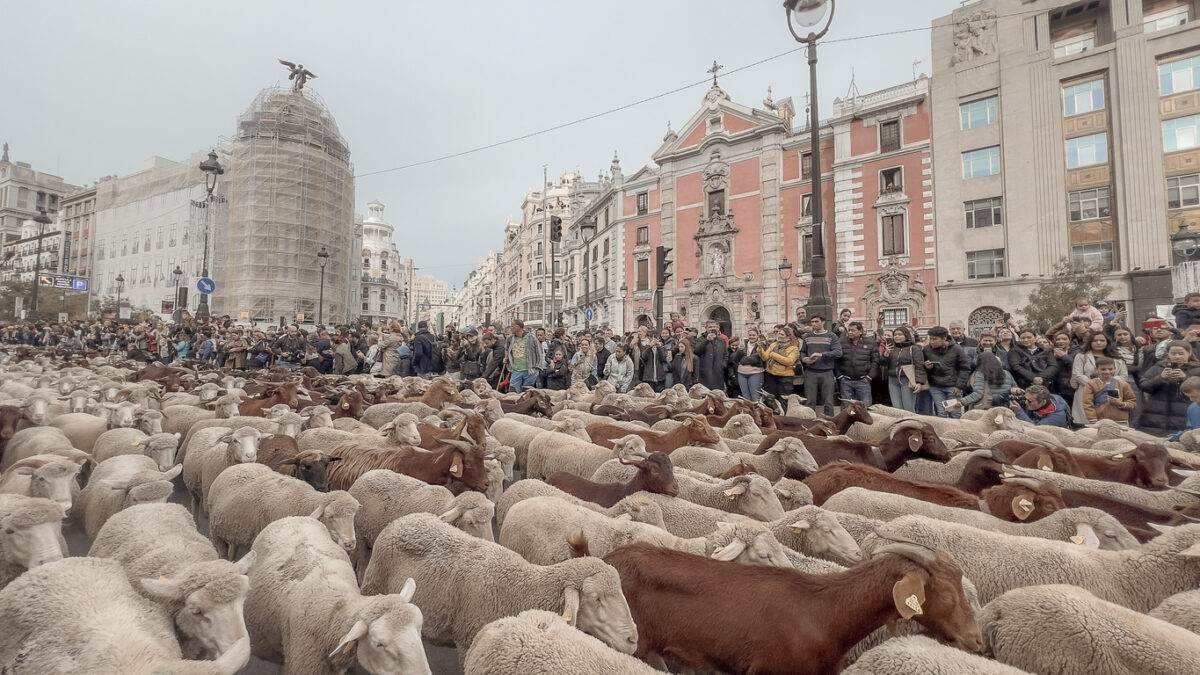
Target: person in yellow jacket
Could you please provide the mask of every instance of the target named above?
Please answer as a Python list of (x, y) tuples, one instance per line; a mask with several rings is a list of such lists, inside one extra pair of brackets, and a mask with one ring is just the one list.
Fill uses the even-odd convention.
[(758, 354), (766, 365), (763, 389), (777, 398), (781, 398), (792, 393), (792, 380), (794, 376), (794, 366), (799, 356), (799, 344), (790, 330), (785, 325), (777, 325), (773, 331), (774, 341), (767, 345), (760, 343)]

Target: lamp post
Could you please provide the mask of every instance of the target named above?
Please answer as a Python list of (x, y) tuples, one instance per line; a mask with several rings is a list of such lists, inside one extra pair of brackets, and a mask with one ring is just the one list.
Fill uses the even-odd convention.
[[(35, 256), (31, 305), (27, 318), (32, 322), (36, 322), (38, 318), (38, 308), (39, 298), (41, 258), (43, 238), (45, 234), (45, 227), (53, 221), (46, 215), (46, 210), (44, 206), (38, 206), (38, 215), (32, 219), (39, 225), (39, 231)], [(44, 193), (39, 193), (39, 202), (44, 198)]]
[[(828, 286), (824, 247), (824, 228), (821, 182), (821, 164), (818, 101), (817, 92), (817, 41), (828, 32), (832, 21), (836, 0), (785, 0), (783, 4), (789, 30), (796, 41), (806, 44), (810, 79), (810, 135), (812, 178), (812, 206), (814, 223), (811, 266), (812, 278), (806, 312), (807, 317), (820, 315), (830, 322), (833, 309)], [(816, 32), (810, 32), (802, 38), (793, 25), (793, 19), (800, 28), (813, 29), (824, 21), (824, 27)]]
[(628, 289), (627, 284), (623, 282), (619, 289), (621, 297), (621, 321), (620, 328), (621, 334), (624, 334), (626, 306), (625, 306)]
[[(207, 159), (200, 162), (199, 168), (205, 175), (207, 196), (206, 197), (206, 213), (205, 220), (202, 277), (209, 278), (208, 257), (210, 229), (212, 220), (213, 194), (217, 181), (217, 177), (223, 174), (224, 170), (218, 160), (215, 150), (211, 150)], [(196, 315), (197, 321), (203, 324), (207, 322), (210, 316), (208, 294), (202, 293)]]
[(784, 304), (781, 323), (787, 324), (790, 313), (790, 303), (788, 286), (788, 282), (792, 275), (793, 268), (786, 256), (783, 256), (778, 269), (783, 284), (784, 298)]
[(120, 314), (121, 302), (121, 297), (125, 280), (122, 274), (119, 273), (115, 279), (117, 290), (116, 306), (117, 316), (116, 318), (119, 323), (121, 318)]
[(1172, 263), (1176, 265), (1181, 263), (1194, 261), (1200, 250), (1200, 233), (1189, 230), (1189, 223), (1180, 221), (1177, 233), (1171, 235)]
[(182, 319), (182, 314), (186, 301), (184, 298), (185, 293), (183, 290), (182, 281), (183, 271), (178, 264), (171, 272), (175, 289), (175, 305), (172, 314), (172, 321), (176, 323), (181, 323)]
[(323, 325), (323, 300), (325, 269), (330, 255), (325, 246), (323, 244), (320, 249), (316, 254), (319, 260), (320, 269), (321, 273), (320, 278), (320, 285), (317, 323)]

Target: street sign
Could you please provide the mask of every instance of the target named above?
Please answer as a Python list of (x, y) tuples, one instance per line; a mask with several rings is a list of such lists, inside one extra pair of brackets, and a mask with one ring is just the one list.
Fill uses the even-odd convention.
[(587, 308), (585, 311), (585, 320), (591, 322), (594, 318), (594, 312), (592, 308)]
[(305, 314), (301, 312), (296, 314), (296, 319), (299, 323), (300, 322), (304, 321), (305, 315)]
[(215, 292), (215, 282), (210, 278), (205, 277), (199, 279), (196, 285), (199, 292), (206, 295)]
[(241, 320), (248, 320), (249, 318), (249, 312), (247, 311), (241, 311), (240, 316)]
[(60, 324), (68, 322), (68, 314), (64, 312), (60, 312), (58, 315), (58, 320)]
[(67, 275), (47, 274), (39, 274), (39, 284), (44, 287), (49, 287), (64, 290), (70, 290), (86, 292), (88, 289), (88, 279), (86, 278)]
[(119, 308), (118, 315), (120, 319), (127, 320), (131, 318), (132, 314), (132, 307), (124, 306)]

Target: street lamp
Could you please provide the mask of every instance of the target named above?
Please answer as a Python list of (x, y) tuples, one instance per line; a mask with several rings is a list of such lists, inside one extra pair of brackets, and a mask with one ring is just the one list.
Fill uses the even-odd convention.
[(621, 297), (621, 318), (620, 331), (624, 335), (626, 306), (625, 305), (628, 288), (627, 284), (623, 282), (619, 289)]
[(120, 321), (121, 295), (124, 287), (125, 279), (122, 274), (119, 273), (115, 279), (117, 286), (117, 293), (116, 304), (117, 316), (116, 318), (118, 322)]
[[(796, 41), (806, 44), (810, 78), (810, 133), (812, 184), (812, 208), (814, 221), (811, 265), (812, 277), (806, 311), (808, 317), (819, 315), (831, 321), (833, 309), (828, 287), (824, 248), (824, 228), (821, 182), (821, 165), (817, 81), (817, 41), (829, 31), (835, 7), (835, 0), (785, 0), (783, 4), (789, 30)], [(814, 29), (824, 21), (824, 27), (803, 37), (797, 31), (792, 22), (803, 29)]]
[(171, 273), (176, 290), (175, 295), (175, 306), (172, 315), (172, 321), (178, 323), (182, 323), (182, 314), (186, 301), (183, 297), (186, 293), (183, 291), (182, 282), (183, 271), (178, 264)]
[(790, 304), (788, 282), (792, 275), (793, 268), (786, 256), (783, 256), (778, 269), (783, 285), (785, 303), (782, 314), (783, 318), (781, 322), (787, 324), (790, 313)]
[(324, 287), (325, 269), (330, 255), (325, 246), (323, 244), (317, 254), (321, 271), (318, 312), (318, 324), (323, 325), (323, 297)]
[[(213, 195), (216, 185), (218, 176), (223, 175), (224, 170), (218, 160), (215, 150), (211, 150), (207, 160), (200, 161), (199, 168), (205, 175), (207, 196), (206, 201), (206, 218), (204, 234), (204, 244), (202, 274), (203, 279), (209, 277), (208, 261), (209, 235), (212, 219)], [(208, 294), (202, 293), (196, 315), (197, 321), (203, 324), (207, 322), (210, 316)]]
[(1173, 255), (1173, 264), (1192, 261), (1200, 250), (1200, 233), (1189, 230), (1189, 223), (1180, 221), (1178, 231), (1171, 238), (1171, 244)]
[[(44, 206), (38, 206), (38, 214), (32, 220), (40, 225), (35, 256), (31, 308), (26, 318), (35, 323), (38, 319), (38, 310), (40, 279), (39, 273), (41, 265), (42, 242), (45, 234), (45, 227), (53, 221), (46, 215), (46, 210)], [(39, 201), (45, 197), (44, 193), (38, 193)]]

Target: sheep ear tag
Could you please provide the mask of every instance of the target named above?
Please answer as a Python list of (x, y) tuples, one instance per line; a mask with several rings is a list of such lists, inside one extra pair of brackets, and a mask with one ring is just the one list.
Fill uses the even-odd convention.
[(916, 452), (921, 448), (922, 440), (921, 436), (916, 434), (909, 435), (908, 445), (911, 451)]
[(911, 571), (894, 584), (892, 593), (895, 606), (901, 617), (907, 619), (923, 614), (922, 604), (925, 598), (924, 577), (922, 572)]
[(1120, 460), (1124, 458), (1124, 454), (1116, 454), (1112, 456), (1111, 457), (1112, 460)]
[(462, 462), (462, 458), (459, 453), (455, 453), (452, 463), (449, 469), (449, 473), (456, 478), (461, 478), (463, 471)]
[(1011, 503), (1013, 514), (1021, 521), (1027, 520), (1034, 510), (1034, 504), (1029, 498), (1027, 493), (1022, 493), (1012, 499)]
[(1079, 535), (1069, 536), (1069, 540), (1073, 543), (1078, 545), (1082, 545), (1085, 541), (1085, 537)]

